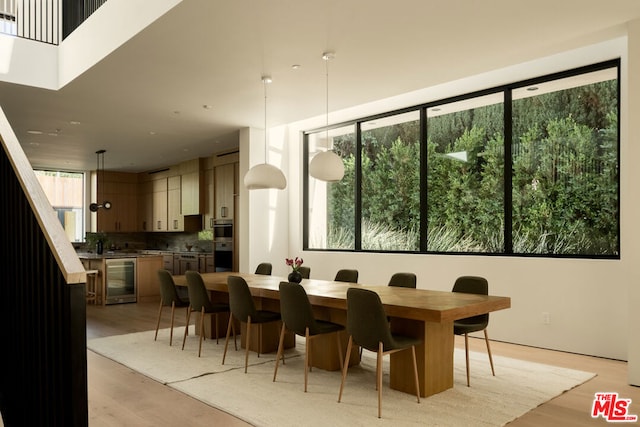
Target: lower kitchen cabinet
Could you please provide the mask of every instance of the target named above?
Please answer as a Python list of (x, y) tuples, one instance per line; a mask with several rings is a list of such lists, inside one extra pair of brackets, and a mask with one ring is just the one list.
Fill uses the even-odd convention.
[(137, 258), (137, 302), (159, 301), (160, 297), (160, 290), (158, 280), (158, 270), (164, 268), (163, 256), (160, 255), (156, 256), (146, 256)]

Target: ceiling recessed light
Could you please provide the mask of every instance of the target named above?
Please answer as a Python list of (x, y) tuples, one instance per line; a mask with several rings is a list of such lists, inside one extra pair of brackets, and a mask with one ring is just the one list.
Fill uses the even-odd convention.
[(290, 67), (294, 70), (297, 70), (302, 66), (298, 64), (295, 64)]
[(149, 135), (156, 135), (156, 132), (154, 131), (149, 131)]
[(528, 91), (537, 91), (539, 88), (536, 86), (530, 86), (532, 87), (528, 87), (527, 90)]
[(204, 109), (212, 109), (213, 107), (211, 105), (205, 104), (203, 106)]
[(32, 146), (38, 146), (41, 144), (37, 142), (30, 142), (29, 145)]
[(28, 130), (27, 133), (34, 135), (39, 135), (43, 134), (43, 132), (38, 130)]
[(69, 123), (72, 125), (79, 125), (82, 123), (78, 121), (70, 121)]

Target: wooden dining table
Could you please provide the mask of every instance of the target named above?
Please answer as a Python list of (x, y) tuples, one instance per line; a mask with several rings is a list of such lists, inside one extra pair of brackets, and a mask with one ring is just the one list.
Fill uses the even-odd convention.
[[(453, 387), (454, 368), (453, 364), (454, 344), (453, 321), (460, 319), (510, 308), (511, 302), (510, 297), (459, 293), (432, 290), (349, 283), (312, 279), (303, 279), (301, 284), (305, 289), (317, 317), (346, 325), (347, 306), (346, 295), (348, 287), (358, 287), (373, 290), (379, 295), (390, 321), (392, 332), (419, 338), (423, 342), (416, 349), (421, 397), (426, 397), (446, 390)], [(223, 294), (228, 293), (227, 280), (228, 275), (236, 275), (244, 278), (248, 284), (255, 301), (262, 309), (279, 310), (279, 283), (288, 279), (281, 277), (232, 272), (202, 273), (206, 288), (212, 293)], [(390, 388), (413, 394), (415, 390), (413, 375), (413, 364), (410, 352), (400, 352), (390, 355)], [(186, 286), (186, 276), (173, 276), (177, 286)]]

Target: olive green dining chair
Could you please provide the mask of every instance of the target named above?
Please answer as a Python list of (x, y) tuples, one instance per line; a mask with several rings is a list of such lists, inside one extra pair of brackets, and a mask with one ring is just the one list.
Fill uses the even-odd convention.
[(160, 269), (157, 273), (160, 287), (160, 303), (154, 340), (157, 340), (158, 333), (162, 312), (164, 307), (171, 307), (170, 334), (170, 347), (172, 343), (175, 311), (176, 308), (187, 308), (187, 320), (189, 315), (189, 301), (181, 298), (178, 294), (174, 280), (170, 272), (164, 269)]
[(416, 284), (417, 280), (415, 273), (401, 272), (400, 273), (396, 273), (392, 275), (388, 283), (388, 286), (397, 287), (416, 288)]
[(346, 354), (343, 365), (342, 376), (338, 400), (340, 403), (347, 374), (351, 350), (354, 343), (366, 349), (377, 353), (376, 376), (376, 388), (378, 392), (378, 418), (381, 418), (382, 382), (382, 361), (384, 355), (407, 350), (411, 350), (412, 354), (417, 401), (420, 402), (419, 385), (415, 347), (421, 343), (420, 339), (396, 334), (392, 334), (383, 305), (378, 294), (370, 290), (359, 288), (348, 288), (347, 293), (347, 330), (349, 337)]
[(305, 337), (305, 359), (304, 382), (304, 391), (307, 392), (308, 377), (308, 373), (311, 363), (311, 345), (315, 338), (324, 334), (335, 333), (339, 358), (341, 367), (343, 364), (343, 358), (339, 333), (345, 329), (343, 325), (327, 321), (316, 319), (313, 313), (312, 308), (305, 290), (299, 283), (280, 282), (279, 286), (280, 308), (283, 323), (281, 329), (273, 379), (275, 383), (280, 359), (283, 355), (284, 339), (287, 330), (291, 331), (297, 335)]
[(267, 275), (271, 275), (272, 271), (272, 265), (273, 264), (269, 263), (264, 262), (266, 263), (260, 263), (257, 267), (255, 271), (255, 274)]
[[(474, 332), (483, 331), (492, 373), (495, 377), (495, 373), (487, 330), (489, 319), (489, 313), (480, 315), (454, 321), (454, 335), (464, 335), (467, 385), (470, 386), (469, 356), (468, 341), (468, 334)], [(488, 295), (488, 283), (485, 278), (476, 276), (461, 276), (455, 282), (452, 291), (455, 292), (475, 294)]]
[(310, 277), (310, 271), (311, 271), (310, 267), (302, 266), (301, 265), (298, 269), (298, 270), (301, 275), (303, 279), (309, 279)]
[[(229, 338), (233, 323), (234, 318), (240, 322), (246, 324), (246, 338), (242, 337), (245, 342), (245, 373), (247, 372), (248, 360), (248, 354), (251, 341), (251, 327), (254, 323), (259, 325), (259, 342), (262, 342), (262, 326), (264, 323), (280, 321), (281, 317), (280, 313), (256, 309), (254, 301), (247, 283), (242, 277), (230, 275), (227, 279), (228, 290), (229, 296), (230, 314), (226, 337), (222, 363), (224, 365), (227, 351)], [(258, 349), (258, 357), (261, 355)]]
[(208, 315), (215, 315), (215, 327), (216, 343), (218, 343), (219, 313), (229, 312), (230, 308), (228, 304), (224, 303), (213, 303), (210, 298), (201, 275), (196, 271), (187, 270), (185, 274), (187, 280), (189, 299), (189, 308), (187, 312), (187, 321), (184, 334), (182, 348), (184, 351), (189, 324), (191, 312), (200, 312), (200, 320), (196, 330), (199, 335), (199, 346), (198, 357), (201, 357), (202, 342), (205, 334), (204, 325), (204, 318)]
[(334, 281), (346, 282), (353, 283), (357, 283), (358, 277), (358, 270), (354, 269), (342, 269), (338, 270), (334, 279)]

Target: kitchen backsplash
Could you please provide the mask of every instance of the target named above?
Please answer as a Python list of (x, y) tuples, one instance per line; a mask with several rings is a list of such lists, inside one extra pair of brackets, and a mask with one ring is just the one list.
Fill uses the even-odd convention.
[[(152, 233), (106, 233), (107, 241), (104, 250), (129, 251), (134, 252), (140, 250), (161, 250), (177, 252), (187, 251), (187, 245), (191, 246), (191, 252), (213, 252), (213, 243), (211, 234), (204, 232), (186, 233), (175, 233), (171, 232), (163, 233), (156, 232)], [(86, 252), (92, 252), (96, 249), (85, 244), (80, 244), (74, 243), (75, 250)]]

